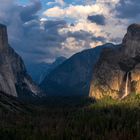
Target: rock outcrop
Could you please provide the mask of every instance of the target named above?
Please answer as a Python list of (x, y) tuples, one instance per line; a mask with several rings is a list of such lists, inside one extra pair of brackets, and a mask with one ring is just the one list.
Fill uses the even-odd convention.
[(77, 95), (84, 95), (88, 96), (90, 84), (91, 79), (92, 75), (93, 68), (98, 59), (103, 48), (112, 48), (116, 47), (115, 45), (111, 44), (105, 44), (105, 45), (94, 48), (93, 49), (85, 50), (74, 55), (70, 58), (65, 61), (51, 72), (44, 80), (41, 84), (41, 87), (50, 95), (70, 95), (68, 96)]
[(37, 86), (32, 80), (30, 76), (27, 74), (26, 69), (22, 60), (20, 56), (9, 46), (8, 41), (7, 30), (6, 26), (0, 24), (0, 91), (13, 96), (19, 96), (36, 95), (41, 95), (41, 91)]
[(104, 49), (99, 60), (96, 65), (93, 74), (93, 76), (90, 87), (90, 97), (93, 97), (99, 99), (105, 96), (110, 96), (114, 98), (123, 98), (129, 95), (130, 94), (136, 93), (140, 93), (140, 25), (136, 24), (133, 24), (128, 27), (127, 33), (124, 38), (121, 46), (117, 48), (109, 49)]

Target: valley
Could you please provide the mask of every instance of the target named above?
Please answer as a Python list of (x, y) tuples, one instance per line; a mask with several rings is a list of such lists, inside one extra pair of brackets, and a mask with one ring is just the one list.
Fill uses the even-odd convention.
[[(140, 24), (135, 23), (128, 26), (124, 25), (127, 30), (121, 42), (112, 40), (120, 40), (119, 33), (114, 39), (112, 34), (105, 30), (106, 19), (103, 15), (92, 15), (88, 14), (88, 10), (84, 13), (84, 17), (79, 15), (84, 7), (89, 8), (92, 14), (94, 13), (91, 9), (99, 9), (88, 5), (78, 6), (70, 12), (67, 8), (63, 8), (65, 2), (63, 1), (59, 2), (63, 9), (57, 7), (52, 10), (61, 10), (61, 15), (67, 9), (69, 14), (73, 11), (78, 14), (78, 19), (81, 18), (78, 26), (78, 20), (71, 24), (72, 20), (65, 17), (68, 21), (62, 20), (51, 20), (51, 18), (44, 18), (47, 11), (38, 16), (36, 12), (42, 9), (40, 0), (31, 0), (29, 5), (19, 5), (9, 0), (10, 4), (7, 8), (11, 13), (14, 8), (14, 16), (19, 18), (15, 20), (18, 24), (13, 23), (10, 27), (6, 20), (0, 24), (0, 140), (140, 140), (140, 51)], [(58, 1), (50, 2), (44, 5), (55, 5)], [(114, 24), (117, 32), (117, 25), (121, 23), (120, 21)], [(1, 7), (4, 11), (0, 4), (0, 20), (3, 13), (1, 15)], [(11, 47), (10, 43), (16, 45)], [(75, 5), (70, 5), (71, 9)], [(115, 34), (114, 29), (111, 33)], [(109, 3), (103, 6), (109, 6)], [(11, 3), (13, 7), (10, 10)], [(100, 27), (99, 31), (95, 30)], [(94, 23), (95, 18), (97, 23)], [(81, 29), (82, 26), (86, 29)], [(15, 7), (19, 9), (16, 11)], [(11, 29), (12, 26), (16, 27)], [(78, 7), (80, 10), (76, 10)], [(118, 32), (122, 29), (121, 27)], [(110, 29), (110, 24), (108, 28)], [(20, 30), (15, 29), (20, 28)]]
[(99, 140), (133, 140), (131, 139), (140, 140), (139, 128), (140, 129), (140, 95), (133, 95), (135, 96), (130, 96), (123, 100), (114, 100), (108, 97), (96, 102), (92, 99), (84, 97), (79, 96), (75, 97), (49, 97), (45, 99), (37, 100), (35, 99), (23, 105), (26, 106), (26, 113), (20, 112), (12, 112), (5, 110), (0, 113), (0, 139), (5, 140), (63, 140), (67, 139), (68, 140), (94, 140), (92, 139)]

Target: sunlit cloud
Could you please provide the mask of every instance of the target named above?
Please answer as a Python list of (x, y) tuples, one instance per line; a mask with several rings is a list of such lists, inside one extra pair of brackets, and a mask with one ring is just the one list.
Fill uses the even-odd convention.
[(139, 8), (139, 0), (135, 0), (133, 3), (131, 0), (88, 0), (84, 1), (78, 0), (73, 0), (69, 1), (65, 0), (50, 0), (46, 1), (42, 0), (32, 0), (22, 3), (16, 0), (1, 0), (0, 9), (0, 22), (7, 25), (8, 29), (9, 37), (9, 42), (16, 50), (24, 58), (25, 62), (29, 62), (32, 63), (32, 61), (38, 62), (45, 61), (49, 61), (53, 60), (57, 57), (62, 56), (69, 57), (75, 53), (85, 49), (93, 48), (97, 46), (108, 42), (117, 43), (121, 43), (121, 40), (126, 32), (127, 26), (131, 23), (139, 21), (140, 16), (138, 6)]

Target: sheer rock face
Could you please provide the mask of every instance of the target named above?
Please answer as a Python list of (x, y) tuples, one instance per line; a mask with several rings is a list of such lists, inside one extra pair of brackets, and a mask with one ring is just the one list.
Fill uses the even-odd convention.
[(140, 93), (140, 25), (134, 24), (133, 24), (128, 27), (127, 33), (124, 38), (122, 44), (119, 48), (109, 49), (104, 49), (99, 60), (96, 65), (95, 69), (94, 69), (92, 81), (90, 87), (90, 97), (93, 97), (99, 99), (105, 96), (110, 96), (114, 98), (123, 98), (130, 94), (135, 93)]
[(140, 55), (140, 25), (134, 24), (133, 24), (129, 26), (127, 32), (127, 33), (124, 38), (123, 40), (122, 47), (125, 47), (125, 52), (124, 50), (125, 56), (126, 56), (130, 58), (130, 57), (134, 57), (138, 55)]
[(0, 24), (0, 50), (3, 50), (7, 48), (8, 44), (7, 30), (7, 29), (4, 25)]
[(8, 41), (7, 32), (6, 26), (0, 24), (0, 91), (1, 91), (7, 94), (12, 95), (17, 97), (18, 96), (25, 96), (23, 95), (24, 93), (26, 97), (27, 95), (25, 94), (36, 95), (41, 94), (41, 92), (39, 88), (33, 83), (31, 78), (30, 77), (26, 72), (26, 70), (23, 62), (20, 56), (8, 45)]

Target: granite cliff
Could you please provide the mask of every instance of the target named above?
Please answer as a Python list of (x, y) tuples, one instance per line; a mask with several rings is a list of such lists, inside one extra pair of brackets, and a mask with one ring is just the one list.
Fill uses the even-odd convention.
[(133, 24), (128, 27), (127, 33), (124, 38), (120, 47), (114, 48), (107, 48), (103, 50), (99, 59), (95, 67), (93, 72), (93, 76), (90, 87), (90, 97), (93, 97), (99, 99), (105, 96), (110, 96), (114, 98), (118, 98), (122, 99), (129, 95), (129, 94), (140, 93), (140, 25), (136, 24)]
[(31, 77), (27, 74), (25, 66), (20, 56), (9, 46), (8, 42), (7, 29), (5, 25), (0, 24), (0, 91), (7, 94), (17, 97), (22, 97), (30, 95), (33, 96), (42, 94), (41, 91), (36, 84), (32, 81)]

